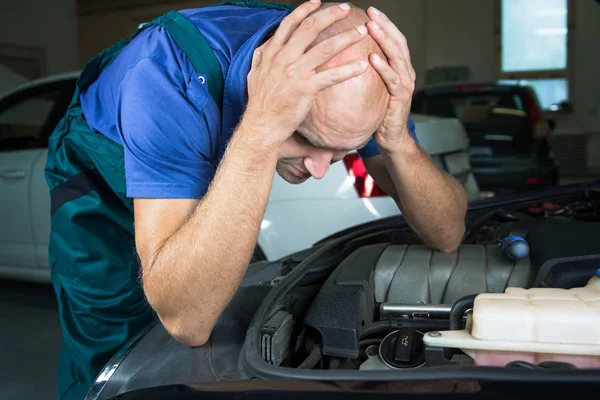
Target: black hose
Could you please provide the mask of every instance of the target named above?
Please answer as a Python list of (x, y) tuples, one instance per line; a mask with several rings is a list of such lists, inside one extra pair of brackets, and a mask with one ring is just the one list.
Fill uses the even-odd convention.
[(391, 329), (391, 321), (387, 320), (383, 321), (378, 321), (370, 325), (365, 326), (362, 330), (361, 333), (360, 338), (364, 338), (370, 336), (374, 334), (383, 332), (387, 331)]
[(321, 350), (320, 346), (316, 345), (315, 345), (307, 357), (297, 368), (300, 369), (310, 369), (314, 368), (317, 363), (321, 360), (322, 356)]
[(507, 364), (506, 367), (512, 367), (528, 369), (552, 369), (573, 370), (578, 368), (569, 363), (557, 361), (546, 361), (539, 364), (535, 364), (528, 362), (517, 360), (518, 361), (513, 361)]
[(478, 294), (472, 294), (461, 298), (454, 303), (451, 309), (449, 316), (449, 330), (462, 330), (463, 326), (462, 319), (464, 314), (468, 309), (472, 309), (475, 299)]
[(466, 226), (465, 232), (463, 238), (463, 243), (468, 243), (470, 240), (472, 235), (477, 231), (478, 231), (483, 224), (496, 215), (496, 210), (490, 211), (482, 214), (470, 221), (467, 221)]
[(576, 369), (578, 368), (574, 365), (566, 362), (554, 361), (547, 361), (540, 363), (539, 366), (546, 369)]
[(541, 367), (537, 365), (528, 362), (522, 361), (512, 361), (505, 366), (508, 367), (512, 367), (530, 369), (540, 369)]
[(382, 339), (379, 339), (375, 338), (373, 339), (363, 339), (359, 341), (359, 346), (362, 347), (366, 347), (374, 345), (378, 345), (381, 343)]
[(441, 330), (446, 330), (449, 326), (449, 322), (446, 320), (436, 320), (425, 319), (421, 320), (393, 320), (379, 321), (364, 327), (360, 336), (361, 339), (375, 334), (403, 328), (410, 328), (424, 331)]

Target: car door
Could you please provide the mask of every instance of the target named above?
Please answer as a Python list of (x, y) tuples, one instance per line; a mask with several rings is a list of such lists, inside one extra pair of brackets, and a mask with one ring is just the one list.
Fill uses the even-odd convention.
[[(35, 225), (32, 216), (42, 212), (49, 221), (49, 210), (32, 210), (32, 204), (49, 204), (49, 200), (41, 199), (48, 190), (32, 189), (32, 184), (39, 186), (46, 183), (40, 180), (40, 172), (43, 177), (43, 161), (46, 155), (48, 134), (56, 120), (56, 103), (62, 103), (64, 96), (63, 85), (52, 83), (28, 88), (0, 101), (0, 267), (5, 273), (13, 267), (15, 276), (23, 277), (27, 269), (36, 269), (40, 267), (39, 257), (40, 249), (36, 248)], [(40, 170), (35, 172), (34, 167)]]

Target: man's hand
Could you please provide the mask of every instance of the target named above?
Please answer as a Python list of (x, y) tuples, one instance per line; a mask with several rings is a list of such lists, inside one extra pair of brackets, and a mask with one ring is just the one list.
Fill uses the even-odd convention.
[(409, 51), (406, 38), (390, 20), (381, 12), (372, 7), (367, 12), (372, 21), (367, 24), (370, 34), (382, 49), (387, 59), (387, 61), (377, 54), (370, 54), (370, 61), (374, 68), (381, 76), (387, 87), (390, 97), (388, 109), (383, 122), (375, 134), (374, 137), (379, 147), (385, 150), (391, 150), (400, 146), (408, 140), (412, 140), (409, 134), (407, 125), (411, 106), (412, 97), (415, 86), (416, 73), (411, 63)]
[(329, 7), (310, 15), (321, 6), (320, 1), (310, 1), (301, 5), (283, 20), (273, 37), (255, 51), (250, 72), (248, 76), (248, 89), (249, 101), (243, 120), (261, 128), (259, 132), (267, 132), (278, 143), (285, 141), (306, 118), (313, 105), (316, 95), (324, 89), (362, 74), (368, 67), (367, 61), (356, 61), (316, 73), (316, 69), (350, 46), (367, 37), (367, 30), (365, 26), (350, 29), (340, 34), (323, 41), (307, 51), (321, 32), (339, 20), (347, 17), (351, 9), (347, 3)]
[(371, 20), (367, 25), (370, 33), (385, 55), (386, 60), (375, 54), (370, 54), (370, 62), (386, 84), (390, 98), (387, 113), (381, 125), (374, 135), (381, 154), (364, 160), (365, 166), (378, 185), (384, 189), (397, 203), (406, 221), (420, 238), (430, 247), (446, 252), (454, 251), (461, 243), (465, 228), (464, 221), (467, 204), (464, 190), (454, 177), (439, 170), (430, 158), (408, 133), (408, 120), (416, 75), (411, 63), (406, 38), (390, 20), (381, 12), (372, 7), (367, 11)]

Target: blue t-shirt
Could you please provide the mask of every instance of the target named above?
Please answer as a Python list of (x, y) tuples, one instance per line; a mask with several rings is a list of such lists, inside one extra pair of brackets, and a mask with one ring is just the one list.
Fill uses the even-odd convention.
[[(274, 9), (241, 7), (230, 5), (186, 10), (181, 11), (202, 33), (218, 60), (222, 70), (225, 82), (222, 115), (207, 89), (211, 82), (201, 71), (195, 71), (190, 61), (162, 27), (152, 26), (145, 29), (130, 42), (116, 59), (80, 97), (83, 114), (92, 129), (123, 145), (127, 196), (133, 198), (200, 198), (205, 195), (230, 138), (244, 111), (247, 100), (246, 78), (250, 69), (253, 52), (277, 27), (288, 12)], [(372, 139), (367, 146), (359, 151), (363, 158), (379, 154), (376, 143)], [(411, 120), (408, 127), (415, 140), (414, 125)]]

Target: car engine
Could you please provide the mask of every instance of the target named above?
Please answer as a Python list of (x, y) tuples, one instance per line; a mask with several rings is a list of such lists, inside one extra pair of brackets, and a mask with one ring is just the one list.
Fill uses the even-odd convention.
[(360, 246), (344, 258), (318, 287), (303, 313), (288, 312), (283, 306), (273, 314), (261, 332), (261, 350), (264, 360), (271, 364), (301, 369), (374, 370), (403, 370), (436, 366), (494, 365), (527, 368), (600, 368), (600, 277), (595, 277), (600, 265), (600, 200), (593, 196), (585, 201), (543, 202), (509, 210), (499, 208), (470, 217), (462, 246), (452, 253), (434, 251), (421, 244), (406, 244), (377, 240), (370, 244)]
[(568, 381), (578, 386), (600, 382), (600, 214), (600, 181), (587, 184), (487, 201), (469, 207), (462, 244), (455, 252), (445, 253), (426, 248), (401, 217), (375, 221), (338, 233), (301, 252), (273, 261), (251, 263), (238, 289), (214, 327), (208, 345), (191, 348), (175, 340), (159, 322), (138, 333), (106, 366), (87, 399), (104, 400), (113, 396), (158, 385), (253, 380), (301, 380), (337, 383), (362, 382), (363, 388), (377, 382), (398, 383), (475, 380), (481, 383), (528, 382), (536, 385)]

